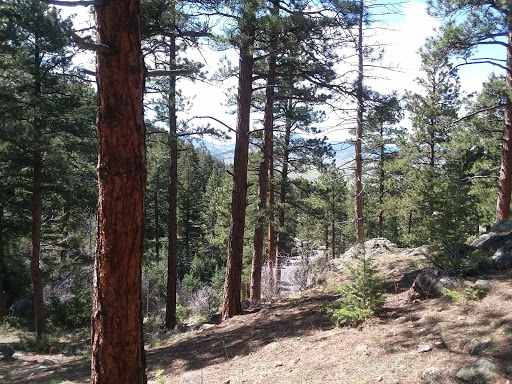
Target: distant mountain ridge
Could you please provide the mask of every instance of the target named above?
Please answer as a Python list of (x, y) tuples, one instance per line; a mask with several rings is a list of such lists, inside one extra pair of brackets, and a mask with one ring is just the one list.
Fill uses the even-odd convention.
[[(213, 143), (207, 140), (201, 139), (197, 141), (202, 143), (210, 152), (212, 156), (222, 161), (226, 164), (233, 164), (233, 160), (235, 147), (235, 143), (228, 143), (224, 144), (220, 143)], [(348, 167), (355, 155), (354, 146), (352, 143), (342, 142), (332, 143), (335, 154), (334, 160), (338, 166), (344, 169)], [(328, 163), (329, 159), (327, 159)]]

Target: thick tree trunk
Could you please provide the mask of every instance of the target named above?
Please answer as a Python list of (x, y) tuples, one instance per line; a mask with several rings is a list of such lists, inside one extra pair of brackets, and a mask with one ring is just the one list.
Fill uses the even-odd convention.
[(362, 174), (362, 147), (363, 125), (363, 110), (364, 106), (363, 93), (363, 35), (362, 31), (363, 25), (363, 14), (364, 4), (363, 0), (360, 0), (360, 7), (359, 24), (357, 50), (358, 52), (358, 67), (357, 96), (357, 121), (355, 147), (355, 170), (354, 174), (355, 178), (355, 219), (356, 241), (361, 243), (364, 239), (363, 218), (363, 197)]
[(241, 313), (241, 282), (246, 208), (247, 186), (247, 176), (250, 116), (252, 89), (252, 81), (254, 61), (253, 54), (255, 22), (255, 14), (250, 5), (245, 4), (244, 14), (241, 21), (241, 35), (243, 39), (240, 51), (239, 76), (237, 108), (237, 119), (236, 140), (234, 158), (232, 201), (230, 229), (228, 244), (227, 264), (224, 287), (221, 318), (226, 319)]
[[(176, 313), (176, 296), (177, 274), (177, 184), (178, 180), (177, 162), (178, 158), (177, 139), (176, 95), (176, 77), (170, 77), (170, 84), (168, 104), (169, 112), (169, 134), (168, 139), (170, 159), (169, 184), (169, 213), (168, 236), (168, 266), (167, 289), (166, 312), (166, 319), (165, 324), (168, 329), (174, 328), (177, 322)], [(170, 69), (176, 69), (176, 45), (175, 36), (170, 36)]]
[(504, 219), (508, 219), (510, 214), (510, 209), (512, 186), (512, 99), (511, 95), (512, 91), (512, 29), (508, 34), (507, 63), (506, 83), (507, 87), (507, 103), (505, 107), (504, 126), (502, 144), (502, 151), (499, 184), (497, 205), (496, 212), (496, 222)]
[(275, 93), (274, 89), (276, 80), (276, 59), (275, 55), (270, 55), (268, 62), (269, 66), (266, 90), (266, 99), (264, 119), (264, 130), (262, 142), (263, 148), (263, 157), (260, 164), (259, 175), (259, 187), (258, 191), (259, 195), (259, 223), (255, 230), (254, 241), (254, 250), (252, 262), (251, 281), (251, 291), (250, 296), (253, 302), (258, 302), (261, 298), (261, 275), (263, 260), (263, 251), (265, 212), (267, 203), (268, 187), (268, 172), (273, 142), (273, 117)]
[(109, 47), (109, 51), (98, 51), (97, 58), (98, 108), (97, 119), (99, 148), (98, 169), (99, 190), (97, 248), (94, 269), (94, 293), (92, 309), (92, 358), (91, 383), (119, 384), (132, 383), (146, 383), (144, 346), (142, 328), (141, 287), (141, 276), (144, 234), (144, 202), (146, 181), (145, 132), (143, 121), (143, 90), (144, 86), (139, 15), (139, 4), (137, 0), (111, 0), (95, 7), (98, 43)]

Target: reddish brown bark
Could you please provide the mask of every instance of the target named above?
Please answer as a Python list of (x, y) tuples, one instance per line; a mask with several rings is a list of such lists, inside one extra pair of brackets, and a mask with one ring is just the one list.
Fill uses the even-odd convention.
[(504, 126), (502, 142), (502, 151), (499, 184), (497, 205), (496, 212), (496, 222), (504, 219), (508, 219), (510, 215), (510, 208), (512, 188), (512, 98), (510, 95), (512, 91), (512, 29), (508, 34), (507, 61), (507, 72), (506, 76), (507, 94), (507, 103), (505, 107)]
[[(167, 288), (166, 311), (166, 319), (165, 324), (168, 329), (174, 328), (177, 322), (176, 313), (176, 295), (177, 273), (177, 185), (178, 179), (177, 162), (178, 158), (177, 137), (176, 97), (176, 77), (171, 77), (168, 103), (169, 113), (169, 134), (168, 138), (170, 158), (169, 185), (169, 213), (168, 236), (168, 267)], [(173, 70), (176, 66), (176, 40), (174, 36), (170, 36), (170, 69)]]
[(99, 147), (98, 170), (99, 190), (97, 248), (94, 269), (94, 293), (92, 309), (92, 358), (91, 383), (146, 383), (144, 348), (142, 330), (141, 285), (141, 273), (144, 233), (144, 203), (146, 179), (145, 130), (143, 119), (142, 98), (144, 85), (139, 16), (139, 3), (135, 0), (111, 0), (95, 7), (98, 43), (110, 47), (109, 51), (98, 51), (97, 60), (98, 107), (97, 119)]
[[(240, 51), (238, 95), (236, 140), (234, 158), (232, 201), (230, 229), (228, 244), (227, 264), (224, 287), (221, 318), (225, 319), (241, 313), (241, 283), (246, 207), (247, 187), (247, 176), (250, 116), (252, 89), (252, 81), (254, 61), (253, 55), (255, 15), (253, 10), (249, 10), (250, 14), (245, 14), (241, 23), (241, 35), (244, 36)], [(246, 4), (246, 8), (252, 8), (250, 4)]]
[(275, 93), (274, 89), (276, 80), (276, 59), (275, 55), (270, 55), (268, 62), (269, 66), (266, 90), (266, 100), (264, 118), (264, 130), (262, 142), (263, 148), (263, 157), (260, 163), (259, 176), (259, 185), (258, 192), (260, 201), (258, 206), (259, 214), (259, 223), (255, 230), (254, 239), (254, 247), (252, 263), (251, 280), (251, 291), (250, 296), (253, 302), (257, 302), (261, 300), (261, 276), (263, 260), (264, 224), (265, 220), (264, 213), (266, 209), (268, 192), (268, 171), (273, 142), (273, 117)]

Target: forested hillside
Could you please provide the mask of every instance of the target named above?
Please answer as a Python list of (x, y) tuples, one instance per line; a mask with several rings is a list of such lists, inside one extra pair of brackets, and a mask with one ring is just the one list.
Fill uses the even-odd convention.
[[(74, 332), (91, 345), (92, 364), (91, 383), (147, 382), (144, 347), (196, 324), (211, 321), (220, 322), (275, 301), (320, 279), (331, 261), (365, 239), (386, 238), (403, 249), (429, 245), (435, 252), (426, 259), (435, 267), (464, 277), (485, 265), (476, 252), (468, 256), (472, 269), (458, 259), (465, 247), (496, 222), (509, 218), (512, 186), (512, 45), (511, 4), (507, 1), (428, 1), (428, 12), (440, 21), (438, 35), (427, 40), (420, 51), (421, 65), (415, 88), (401, 94), (391, 82), (386, 94), (372, 88), (372, 79), (386, 69), (381, 59), (385, 50), (376, 37), (402, 5), (394, 2), (346, 1), (271, 1), (65, 0), (4, 0), (0, 7), (0, 320), (5, 330), (22, 332), (25, 349), (50, 351), (61, 335)], [(381, 276), (376, 278), (373, 261), (362, 251), (343, 277), (351, 276), (352, 283), (337, 289), (341, 300), (318, 309), (338, 325), (359, 324), (383, 309)], [(230, 126), (215, 116), (183, 117), (194, 100), (184, 97), (183, 88), (237, 80), (237, 85), (226, 97), (225, 108), (236, 108), (236, 126)], [(461, 91), (460, 69), (484, 64), (489, 78), (473, 95)], [(197, 58), (222, 49), (237, 53), (238, 63), (222, 60), (213, 74)], [(342, 143), (331, 140), (321, 128), (335, 113), (349, 129)], [(69, 7), (80, 13), (95, 12), (91, 27), (78, 27), (75, 17), (62, 16)], [(230, 159), (211, 151), (212, 143), (221, 141), (234, 148)], [(83, 53), (96, 60), (96, 70), (87, 67)], [(363, 298), (354, 304), (351, 297), (363, 291)], [(478, 48), (490, 46), (492, 50), (480, 55)]]

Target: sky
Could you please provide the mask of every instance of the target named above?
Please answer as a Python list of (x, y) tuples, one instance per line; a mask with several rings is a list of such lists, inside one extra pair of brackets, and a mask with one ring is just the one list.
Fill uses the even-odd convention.
[[(374, 31), (374, 37), (385, 49), (382, 63), (383, 67), (390, 67), (394, 70), (381, 70), (373, 73), (373, 78), (368, 80), (368, 85), (379, 92), (388, 93), (395, 91), (402, 95), (406, 90), (416, 92), (420, 90), (414, 80), (421, 75), (420, 69), (421, 61), (417, 52), (424, 43), (426, 38), (435, 35), (435, 29), (440, 26), (437, 20), (428, 15), (424, 1), (415, 0), (404, 3), (400, 14), (388, 17), (386, 23)], [(178, 84), (185, 96), (192, 98), (192, 109), (178, 115), (178, 120), (188, 120), (197, 116), (211, 116), (234, 129), (236, 124), (236, 115), (227, 113), (230, 108), (226, 107), (226, 95), (229, 89), (236, 87), (236, 80), (232, 79), (219, 84), (211, 81), (205, 83), (179, 79)], [(350, 137), (348, 129), (353, 128), (348, 120), (327, 111), (327, 120), (318, 126), (332, 143), (346, 140)], [(483, 83), (488, 77), (491, 67), (483, 68), (479, 66), (464, 66), (459, 71), (462, 91), (468, 93), (479, 91)], [(189, 58), (204, 62), (205, 68), (211, 76), (218, 67), (219, 59), (225, 55), (236, 65), (238, 61), (237, 53), (233, 50), (218, 53), (208, 49), (201, 53), (189, 50)], [(62, 14), (77, 13), (77, 21), (86, 20), (88, 10), (81, 8), (70, 9), (65, 7)], [(94, 68), (93, 54), (89, 53), (81, 56), (80, 60), (90, 69)], [(210, 122), (214, 127), (223, 127), (213, 120), (205, 119), (193, 119), (198, 124)], [(253, 116), (253, 125), (256, 129), (259, 122), (258, 116)], [(406, 120), (402, 121), (402, 125), (406, 126), (410, 123)], [(235, 140), (233, 134), (231, 139), (226, 143), (231, 143)], [(209, 140), (219, 144), (223, 143), (216, 140)]]

